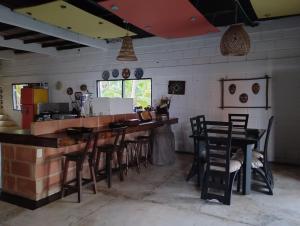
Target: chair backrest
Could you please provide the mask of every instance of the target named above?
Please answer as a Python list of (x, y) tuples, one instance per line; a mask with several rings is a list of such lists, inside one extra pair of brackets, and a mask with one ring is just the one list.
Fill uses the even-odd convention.
[(272, 126), (273, 125), (274, 117), (273, 115), (269, 120), (268, 124), (268, 128), (267, 129), (265, 141), (264, 146), (264, 161), (269, 161), (267, 160), (268, 158), (268, 157), (267, 153), (269, 140), (270, 135)]
[(92, 154), (93, 156), (96, 150), (95, 147), (95, 145), (97, 145), (98, 138), (99, 134), (98, 136), (99, 133), (96, 133), (92, 131), (88, 133), (86, 140), (86, 144), (82, 153), (82, 156), (80, 164), (80, 167), (82, 170), (83, 164), (88, 153), (91, 148), (92, 148), (92, 150), (93, 154)]
[(232, 126), (236, 128), (242, 128), (247, 129), (248, 124), (249, 114), (228, 114), (228, 121), (231, 122), (232, 122)]
[(207, 172), (213, 171), (217, 168), (221, 171), (225, 172), (228, 177), (229, 177), (230, 158), (231, 154), (231, 148), (232, 128), (232, 124), (233, 123), (229, 122), (206, 121), (204, 124), (204, 131), (206, 146), (207, 155), (206, 156), (207, 163), (206, 168)]
[(197, 116), (190, 118), (191, 127), (192, 131), (192, 135), (198, 135), (202, 133), (204, 125), (203, 125), (205, 121), (205, 117), (204, 115), (200, 115), (198, 116)]

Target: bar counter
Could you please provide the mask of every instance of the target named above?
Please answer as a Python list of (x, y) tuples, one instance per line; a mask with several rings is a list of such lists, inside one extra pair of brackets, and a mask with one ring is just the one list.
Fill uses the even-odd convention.
[[(108, 126), (110, 122), (115, 122), (138, 118), (137, 114), (122, 114), (118, 115), (91, 117), (74, 119), (58, 120), (39, 122), (32, 123), (31, 130), (14, 129), (10, 130), (0, 131), (0, 141), (2, 144), (2, 190), (1, 199), (10, 202), (27, 207), (27, 208), (34, 209), (50, 201), (58, 198), (61, 187), (61, 183), (63, 160), (63, 154), (80, 150), (84, 147), (85, 143), (66, 133), (65, 130), (71, 127), (89, 127), (103, 132), (97, 144), (102, 144), (111, 142), (111, 134)], [(173, 124), (178, 123), (178, 118), (172, 118), (168, 120), (160, 121), (153, 120), (149, 122), (145, 122), (135, 126), (129, 126), (125, 133), (127, 137), (148, 131), (166, 124)], [(68, 179), (72, 179), (75, 175), (75, 166), (71, 166), (68, 175)], [(88, 164), (84, 164), (83, 177), (89, 177)], [(104, 162), (102, 160), (99, 167), (103, 167)]]

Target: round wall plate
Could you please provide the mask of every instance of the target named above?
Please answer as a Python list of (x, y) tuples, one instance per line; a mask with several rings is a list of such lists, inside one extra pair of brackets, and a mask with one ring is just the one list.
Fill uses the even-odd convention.
[(141, 79), (143, 76), (144, 72), (142, 68), (136, 68), (135, 72), (135, 76), (137, 79)]
[(254, 94), (258, 94), (260, 90), (260, 86), (259, 83), (254, 83), (252, 86), (252, 90)]
[(234, 84), (232, 84), (228, 87), (229, 93), (233, 95), (236, 91), (236, 85)]
[(128, 68), (124, 68), (122, 71), (122, 76), (125, 80), (126, 79), (130, 77), (130, 70)]
[(112, 75), (115, 79), (116, 78), (119, 76), (119, 70), (117, 69), (113, 69), (112, 71)]
[(107, 70), (103, 72), (102, 75), (103, 80), (108, 80), (110, 76), (109, 70), (108, 72)]
[(66, 93), (67, 91), (67, 94), (71, 96), (72, 94), (73, 96), (73, 88), (72, 87), (68, 87)]
[(87, 85), (86, 84), (82, 84), (80, 87), (80, 90), (84, 92), (87, 91)]

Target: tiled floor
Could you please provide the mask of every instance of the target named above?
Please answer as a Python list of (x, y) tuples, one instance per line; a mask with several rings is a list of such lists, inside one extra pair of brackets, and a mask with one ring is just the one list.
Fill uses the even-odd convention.
[(98, 182), (98, 193), (94, 195), (89, 187), (85, 188), (82, 203), (76, 203), (77, 198), (76, 194), (70, 196), (33, 211), (28, 210), (0, 201), (0, 226), (62, 226), (66, 225), (87, 226), (100, 226), (104, 225), (115, 226), (144, 226), (148, 225), (175, 226), (201, 225), (206, 226), (231, 225), (229, 226), (248, 225), (281, 226), (289, 225), (293, 226), (300, 225), (300, 167), (276, 165), (273, 170), (275, 175), (275, 183), (274, 197), (262, 193), (253, 191), (251, 195), (245, 196), (233, 193), (231, 206), (221, 205), (215, 202), (207, 202), (200, 199), (200, 192), (194, 185), (192, 181), (188, 183), (183, 180), (188, 169), (191, 156), (178, 154), (175, 166), (157, 167), (151, 166), (147, 169), (142, 168), (142, 172), (139, 176), (132, 168), (124, 182), (119, 182), (116, 174), (113, 179), (113, 185), (111, 189), (107, 189), (105, 182)]

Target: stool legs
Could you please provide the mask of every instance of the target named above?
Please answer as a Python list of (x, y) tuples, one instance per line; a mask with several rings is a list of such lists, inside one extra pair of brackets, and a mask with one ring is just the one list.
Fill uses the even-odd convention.
[(106, 169), (107, 183), (109, 188), (111, 188), (111, 182), (112, 168), (111, 166), (112, 154), (111, 152), (107, 152), (106, 155)]
[(78, 161), (76, 161), (76, 174), (77, 182), (76, 180), (78, 191), (78, 200), (79, 204), (81, 202), (82, 190), (82, 176), (80, 166), (80, 162)]
[(87, 160), (89, 161), (89, 166), (91, 178), (93, 182), (93, 189), (95, 195), (96, 193), (96, 180), (95, 171), (95, 167), (93, 163), (93, 160), (91, 159)]
[(69, 165), (69, 160), (66, 159), (65, 162), (63, 174), (62, 185), (61, 194), (61, 198), (65, 197), (64, 196), (65, 191), (64, 186), (66, 182), (67, 178), (68, 171)]

